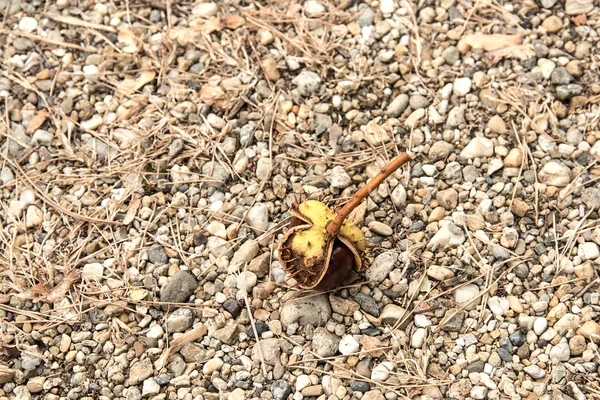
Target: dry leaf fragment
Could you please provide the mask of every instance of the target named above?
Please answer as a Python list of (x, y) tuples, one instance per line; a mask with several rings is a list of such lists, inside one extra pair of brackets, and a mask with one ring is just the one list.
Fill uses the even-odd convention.
[(477, 33), (463, 36), (460, 40), (462, 44), (474, 49), (481, 49), (485, 51), (492, 51), (511, 46), (521, 45), (522, 41), (521, 35), (485, 34)]
[(209, 84), (204, 84), (201, 89), (199, 95), (200, 100), (209, 106), (213, 106), (213, 105), (217, 108), (224, 109), (229, 107), (231, 102), (230, 102), (228, 97), (222, 89), (218, 86), (213, 85)]
[(171, 342), (171, 346), (164, 351), (160, 358), (156, 361), (155, 366), (156, 369), (159, 370), (164, 366), (170, 355), (177, 352), (185, 346), (186, 344), (194, 342), (203, 337), (208, 333), (208, 329), (206, 325), (202, 324), (191, 330), (181, 335), (176, 338)]
[(246, 21), (243, 17), (236, 15), (232, 15), (225, 18), (225, 27), (229, 29), (234, 30), (244, 25)]
[(535, 51), (528, 45), (518, 45), (499, 49), (486, 53), (486, 57), (487, 57), (491, 60), (493, 64), (500, 61), (503, 58), (517, 58), (521, 60), (527, 60), (535, 56)]
[(201, 30), (209, 34), (215, 32), (220, 31), (226, 28), (229, 29), (234, 30), (244, 25), (246, 21), (241, 17), (236, 15), (232, 15), (223, 19), (216, 17), (210, 18), (205, 24), (201, 26)]
[(125, 225), (129, 225), (134, 219), (141, 204), (141, 197), (134, 197), (129, 206), (125, 216), (123, 220), (123, 224)]
[(31, 134), (33, 133), (42, 126), (48, 117), (49, 116), (49, 112), (45, 110), (42, 110), (34, 116), (30, 121), (29, 125), (27, 127), (26, 132), (27, 134)]
[(578, 26), (587, 24), (587, 15), (585, 14), (581, 14), (571, 18), (571, 20), (574, 25)]
[(79, 270), (73, 270), (68, 274), (67, 274), (59, 284), (51, 290), (49, 294), (44, 298), (43, 297), (37, 300), (45, 300), (46, 302), (53, 303), (59, 302), (63, 299), (73, 283), (77, 282), (80, 278), (81, 275)]
[(125, 78), (121, 83), (117, 92), (117, 96), (121, 97), (127, 94), (131, 94), (137, 91), (147, 84), (153, 81), (156, 76), (156, 72), (151, 70), (143, 71), (135, 78)]
[(126, 53), (133, 53), (137, 52), (138, 48), (136, 38), (134, 33), (130, 30), (124, 30), (120, 31), (117, 38), (118, 42), (123, 44), (126, 46), (122, 49)]
[(138, 289), (132, 289), (130, 292), (130, 298), (135, 301), (140, 301), (147, 297), (148, 296), (150, 292), (145, 289), (142, 288)]

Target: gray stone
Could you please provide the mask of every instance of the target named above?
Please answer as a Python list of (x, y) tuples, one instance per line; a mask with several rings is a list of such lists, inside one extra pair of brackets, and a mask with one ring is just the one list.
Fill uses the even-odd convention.
[(567, 0), (565, 4), (565, 12), (569, 15), (573, 15), (586, 14), (593, 10), (594, 6), (594, 0)]
[(452, 65), (457, 62), (460, 58), (460, 53), (457, 48), (458, 47), (452, 46), (448, 46), (442, 53), (442, 57), (445, 61), (447, 64)]
[(393, 202), (396, 207), (403, 207), (406, 203), (407, 199), (407, 195), (406, 191), (404, 187), (401, 183), (398, 183), (398, 184), (394, 189), (391, 194), (391, 198)]
[(151, 360), (147, 358), (145, 358), (133, 364), (129, 370), (129, 385), (136, 385), (142, 382), (146, 379), (152, 376), (153, 372), (153, 366)]
[(404, 94), (400, 94), (390, 103), (388, 107), (386, 112), (388, 116), (395, 118), (399, 117), (404, 111), (407, 107), (409, 103), (409, 99), (408, 95)]
[(372, 297), (368, 295), (362, 293), (358, 293), (354, 296), (354, 300), (359, 304), (361, 309), (367, 313), (376, 317), (380, 317), (380, 309), (379, 305), (376, 300)]
[(318, 356), (322, 357), (330, 357), (335, 355), (338, 349), (340, 338), (326, 329), (321, 327), (315, 329), (312, 342), (313, 349)]
[(161, 265), (167, 264), (169, 260), (169, 258), (163, 246), (157, 245), (159, 246), (154, 246), (149, 249), (148, 248), (148, 253), (149, 261), (154, 264)]
[(370, 7), (367, 6), (359, 10), (356, 19), (357, 24), (362, 28), (364, 27), (373, 25), (374, 20), (376, 12)]
[(465, 311), (459, 311), (458, 313), (456, 309), (450, 309), (446, 312), (446, 316), (449, 316), (449, 319), (442, 325), (441, 330), (448, 332), (458, 332), (462, 327), (463, 322), (465, 317)]
[(194, 318), (194, 314), (192, 310), (187, 308), (180, 308), (173, 312), (167, 319), (165, 324), (167, 332), (173, 333), (178, 332), (183, 332), (192, 326)]
[(280, 320), (284, 327), (296, 323), (302, 326), (309, 325), (318, 326), (323, 325), (331, 319), (332, 312), (327, 295), (319, 295), (303, 298), (290, 300), (284, 303), (280, 311)]
[(433, 163), (433, 162), (441, 160), (447, 158), (452, 151), (454, 147), (453, 145), (447, 142), (443, 141), (436, 141), (431, 147), (428, 154), (428, 161)]
[(387, 304), (384, 308), (381, 314), (380, 318), (383, 324), (394, 325), (401, 321), (400, 328), (404, 328), (410, 321), (410, 313), (406, 312), (404, 308), (394, 304)]
[(226, 344), (230, 345), (234, 344), (237, 340), (239, 336), (239, 330), (240, 328), (238, 324), (232, 324), (224, 327), (218, 330), (213, 333), (212, 337)]
[[(271, 338), (267, 339), (264, 339), (254, 345), (251, 356), (253, 360), (258, 362), (261, 361), (261, 351), (262, 353), (262, 358), (267, 365), (275, 365), (280, 362), (281, 349), (279, 339), (275, 338)], [(260, 345), (260, 352), (259, 349), (259, 343)]]
[(310, 96), (314, 94), (318, 91), (320, 86), (321, 80), (320, 76), (314, 72), (310, 71), (303, 71), (292, 80), (292, 81), (298, 88), (299, 93), (303, 96)]
[(259, 245), (257, 241), (253, 240), (248, 240), (240, 246), (240, 247), (234, 254), (229, 265), (230, 272), (237, 272), (246, 264), (250, 262), (254, 259), (258, 253), (259, 249)]
[(210, 161), (202, 166), (202, 173), (204, 176), (208, 176), (212, 178), (205, 181), (205, 186), (219, 188), (225, 184), (228, 180), (230, 176), (229, 172), (217, 161)]
[(287, 399), (291, 393), (292, 388), (289, 382), (285, 380), (279, 380), (272, 384), (270, 389), (273, 396), (274, 400), (287, 400)]
[(170, 158), (176, 157), (176, 156), (180, 154), (184, 147), (184, 142), (181, 138), (177, 138), (173, 140), (169, 146), (168, 154)]
[(384, 253), (383, 253), (376, 257), (372, 264), (367, 270), (365, 274), (367, 280), (377, 284), (383, 281), (395, 267), (396, 261), (397, 263), (399, 257), (399, 253), (394, 251), (389, 251)]
[(267, 157), (263, 157), (258, 160), (258, 161), (256, 165), (256, 177), (261, 181), (266, 180), (269, 176), (271, 169), (271, 158)]
[(184, 271), (179, 271), (172, 277), (170, 279), (166, 286), (162, 289), (160, 297), (160, 302), (175, 303), (185, 303), (194, 292), (198, 285), (198, 283), (194, 276), (188, 272)]
[(421, 109), (428, 107), (430, 104), (429, 100), (424, 96), (419, 94), (414, 94), (416, 95), (411, 96), (409, 102), (410, 107), (414, 110)]
[(268, 230), (269, 220), (269, 215), (268, 208), (266, 203), (256, 203), (250, 210), (247, 215), (247, 221), (249, 226), (255, 230), (258, 234), (262, 234)]
[(563, 100), (567, 100), (575, 96), (580, 95), (583, 91), (583, 87), (578, 84), (569, 84), (557, 86), (556, 91), (556, 95), (558, 99)]
[(530, 365), (528, 366), (523, 368), (523, 371), (534, 379), (541, 379), (545, 377), (546, 375), (546, 371), (538, 366), (536, 365)]

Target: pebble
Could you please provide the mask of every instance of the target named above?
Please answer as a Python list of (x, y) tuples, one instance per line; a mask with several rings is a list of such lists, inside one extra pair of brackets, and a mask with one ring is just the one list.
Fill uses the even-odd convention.
[(473, 399), (477, 400), (486, 399), (487, 397), (488, 392), (488, 388), (484, 386), (480, 386), (478, 385), (473, 387), (470, 391), (470, 395)]
[(391, 117), (396, 118), (400, 116), (407, 108), (409, 103), (409, 99), (408, 95), (404, 94), (399, 94), (389, 105), (386, 111), (387, 115)]
[(407, 198), (407, 194), (405, 189), (403, 185), (402, 184), (398, 184), (394, 189), (391, 194), (391, 197), (392, 201), (396, 207), (402, 207), (406, 204)]
[(8, 168), (2, 168), (1, 172), (0, 173), (0, 181), (1, 179), (3, 185), (8, 185), (11, 183), (15, 181), (15, 177), (12, 171)]
[(573, 15), (586, 14), (593, 10), (594, 6), (594, 0), (566, 0), (565, 5), (565, 12), (569, 15)]
[(218, 12), (218, 5), (212, 2), (207, 2), (209, 3), (202, 3), (195, 5), (192, 9), (192, 15), (205, 18), (215, 16)]
[(343, 355), (347, 356), (358, 352), (360, 348), (360, 344), (358, 342), (354, 337), (350, 335), (345, 335), (339, 342), (339, 352)]
[(251, 207), (247, 215), (247, 222), (249, 226), (255, 230), (258, 234), (262, 234), (268, 230), (269, 222), (269, 214), (268, 207), (266, 203), (257, 203)]
[(582, 354), (585, 350), (587, 346), (585, 337), (582, 335), (578, 334), (574, 336), (569, 340), (569, 347), (571, 355), (576, 356), (578, 356)]
[(434, 162), (446, 159), (452, 151), (454, 146), (444, 141), (436, 141), (431, 147), (429, 151), (428, 156), (430, 162)]
[(237, 278), (237, 288), (243, 290), (247, 292), (251, 292), (254, 287), (257, 283), (258, 279), (256, 274), (252, 272), (248, 271), (244, 271), (239, 274)]
[(33, 228), (41, 225), (44, 219), (44, 215), (43, 211), (34, 205), (30, 205), (27, 209), (25, 219), (27, 229), (28, 228)]
[(600, 257), (600, 250), (597, 244), (593, 242), (586, 242), (580, 244), (578, 248), (578, 255), (583, 261), (590, 260), (594, 260)]
[(344, 169), (344, 168), (340, 166), (335, 166), (332, 170), (328, 180), (329, 180), (331, 187), (335, 189), (344, 189), (348, 187), (353, 183), (351, 178)]
[(559, 187), (563, 187), (568, 185), (571, 180), (571, 173), (568, 167), (556, 161), (549, 161), (542, 167), (538, 174), (538, 177), (541, 183), (548, 185)]
[(166, 286), (161, 290), (160, 299), (161, 302), (178, 303), (185, 303), (194, 292), (198, 285), (198, 283), (194, 276), (185, 271), (180, 271), (172, 276)]
[(387, 361), (385, 361), (373, 368), (371, 376), (371, 380), (378, 382), (384, 382), (389, 378), (390, 374), (394, 369), (394, 363)]
[(249, 263), (256, 257), (258, 253), (260, 248), (258, 242), (254, 240), (248, 240), (241, 245), (239, 249), (235, 252), (230, 262), (229, 267), (230, 272), (237, 272), (248, 263)]
[(431, 265), (427, 270), (427, 275), (430, 277), (439, 281), (444, 281), (453, 277), (454, 277), (454, 273), (448, 268), (442, 266), (436, 265)]
[(479, 287), (475, 284), (469, 284), (456, 289), (455, 288), (454, 295), (454, 300), (457, 306), (469, 310), (474, 309), (479, 302), (479, 298), (478, 296), (480, 292)]
[(278, 380), (271, 385), (270, 390), (273, 396), (274, 400), (287, 400), (290, 394), (292, 389), (290, 383), (284, 380)]
[(533, 326), (533, 330), (537, 336), (539, 336), (543, 334), (546, 330), (548, 326), (548, 323), (545, 317), (537, 317), (534, 321)]
[(94, 114), (90, 119), (80, 122), (81, 127), (86, 130), (90, 131), (94, 131), (98, 129), (103, 123), (103, 119), (100, 115), (96, 114)]
[(474, 137), (469, 143), (460, 153), (460, 158), (468, 160), (478, 158), (487, 157), (491, 157), (494, 153), (494, 146), (492, 141), (486, 138), (482, 137)]
[[(319, 90), (321, 79), (315, 72), (309, 71), (303, 71), (298, 75), (292, 79), (292, 83), (296, 85), (298, 88), (299, 93), (303, 96), (310, 96), (314, 94)], [(316, 1), (310, 0), (305, 3), (313, 3), (321, 4)]]
[(571, 355), (568, 340), (567, 338), (562, 338), (558, 344), (552, 347), (549, 353), (550, 360), (555, 361), (569, 361)]
[(426, 329), (421, 328), (417, 328), (419, 329), (416, 329), (411, 338), (411, 347), (418, 349), (422, 347), (424, 345), (426, 337), (427, 337), (427, 333)]
[(169, 258), (164, 248), (165, 247), (158, 245), (160, 246), (154, 246), (149, 249), (148, 250), (148, 257), (150, 262), (154, 264), (161, 265), (167, 264), (169, 260)]
[(395, 12), (397, 7), (395, 1), (396, 0), (382, 0), (380, 3), (380, 9), (383, 14), (391, 14)]
[(228, 325), (214, 332), (212, 336), (215, 339), (225, 344), (230, 345), (234, 344), (237, 340), (239, 336), (239, 325), (235, 324), (231, 324), (233, 325)]
[(318, 356), (323, 357), (330, 357), (334, 356), (340, 347), (340, 338), (326, 329), (321, 327), (315, 329), (312, 341), (312, 345), (315, 352)]
[(597, 344), (600, 343), (600, 324), (592, 320), (584, 322), (581, 326), (577, 331), (577, 333)]
[(365, 275), (366, 279), (375, 283), (379, 283), (383, 281), (395, 267), (396, 263), (399, 258), (399, 253), (393, 251), (389, 251), (381, 254), (377, 256), (369, 268), (366, 270)]
[(307, 17), (312, 18), (318, 18), (322, 16), (326, 13), (327, 10), (325, 6), (318, 1), (316, 0), (307, 0), (304, 4), (304, 12)]
[(258, 362), (261, 360), (259, 350), (259, 345), (261, 350), (266, 364), (274, 366), (280, 363), (281, 353), (281, 348), (280, 344), (279, 339), (275, 338), (269, 338), (262, 340), (255, 345), (252, 350), (252, 360)]
[(373, 222), (369, 223), (369, 228), (375, 233), (382, 236), (387, 237), (393, 235), (393, 231), (392, 228), (387, 225), (377, 221), (371, 221)]
[(136, 385), (142, 382), (146, 379), (152, 376), (154, 371), (152, 363), (150, 359), (146, 358), (135, 363), (130, 367), (129, 374), (129, 385)]
[(347, 299), (331, 295), (330, 294), (329, 299), (333, 312), (343, 315), (352, 316), (355, 312), (359, 310), (360, 306), (357, 302)]
[(280, 320), (284, 327), (286, 327), (296, 322), (303, 326), (310, 324), (316, 327), (317, 326), (324, 325), (331, 317), (332, 312), (327, 295), (317, 295), (286, 302), (282, 305), (280, 312)]
[(542, 27), (546, 29), (549, 33), (555, 33), (561, 30), (562, 28), (562, 20), (558, 17), (554, 15), (552, 15), (545, 19), (542, 23)]
[(82, 269), (82, 277), (90, 281), (101, 281), (104, 273), (104, 266), (99, 263), (87, 263)]
[(523, 160), (523, 153), (521, 149), (517, 148), (512, 148), (503, 160), (504, 167), (513, 168), (520, 168), (522, 164)]
[(466, 77), (461, 77), (463, 78), (459, 78), (455, 79), (453, 86), (453, 92), (456, 96), (461, 97), (463, 97), (467, 95), (471, 90), (472, 82), (470, 78)]
[(210, 187), (219, 188), (223, 186), (228, 180), (230, 176), (229, 172), (218, 162), (214, 161), (210, 161), (202, 166), (202, 174), (209, 177), (214, 178), (204, 183)]
[(172, 333), (180, 332), (184, 332), (191, 327), (194, 319), (194, 314), (192, 310), (188, 308), (179, 308), (172, 313), (167, 319), (165, 324), (165, 328), (167, 332)]
[(408, 321), (409, 319), (408, 317), (409, 315), (403, 307), (398, 306), (394, 304), (387, 304), (384, 308), (380, 316), (380, 320), (385, 324), (391, 325), (395, 325), (399, 321)]
[[(281, 75), (277, 67), (277, 61), (272, 57), (266, 57), (262, 62), (261, 66), (266, 77), (270, 82), (275, 82), (281, 78)], [(262, 42), (268, 42), (269, 45), (271, 41), (263, 39)]]
[(458, 246), (465, 242), (466, 238), (465, 239), (464, 233), (461, 228), (450, 222), (446, 221), (434, 236), (432, 237), (427, 245), (427, 248), (434, 249), (440, 246), (443, 247), (449, 246), (453, 247)]
[(38, 21), (34, 18), (28, 16), (24, 16), (19, 22), (18, 26), (20, 31), (27, 33), (31, 33), (37, 29), (38, 25)]
[(149, 378), (143, 381), (142, 392), (142, 397), (146, 397), (158, 394), (160, 391), (160, 385), (156, 382), (154, 378)]
[(506, 123), (504, 121), (500, 116), (496, 115), (489, 119), (487, 126), (491, 132), (499, 134), (505, 134), (507, 131)]
[(380, 316), (380, 308), (378, 302), (371, 296), (362, 293), (358, 293), (352, 298), (358, 303), (360, 308), (368, 314), (378, 317)]
[(541, 379), (545, 377), (546, 375), (546, 371), (538, 366), (536, 365), (530, 365), (523, 368), (523, 371), (534, 379)]

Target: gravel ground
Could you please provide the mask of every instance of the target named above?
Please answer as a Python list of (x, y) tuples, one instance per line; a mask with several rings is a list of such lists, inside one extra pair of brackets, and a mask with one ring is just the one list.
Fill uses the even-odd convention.
[[(290, 399), (600, 399), (600, 308), (599, 277), (600, 135), (599, 6), (592, 0), (539, 1), (399, 0), (182, 1), (0, 0), (0, 243), (0, 399), (231, 399)], [(400, 152), (410, 152), (413, 160), (395, 173), (360, 205), (353, 217), (365, 233), (369, 247), (363, 262), (369, 268), (350, 286), (327, 293), (300, 291), (279, 264), (277, 249), (296, 199), (318, 199), (338, 208)]]

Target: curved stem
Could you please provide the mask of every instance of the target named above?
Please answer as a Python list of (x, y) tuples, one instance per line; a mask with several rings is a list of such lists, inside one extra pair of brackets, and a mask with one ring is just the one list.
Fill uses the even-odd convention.
[(339, 232), (345, 219), (360, 203), (364, 199), (395, 171), (407, 162), (411, 160), (411, 158), (407, 153), (403, 153), (383, 168), (381, 172), (372, 179), (363, 187), (355, 193), (349, 201), (345, 204), (343, 208), (338, 211), (335, 218), (327, 225), (327, 231), (330, 236), (335, 237)]

